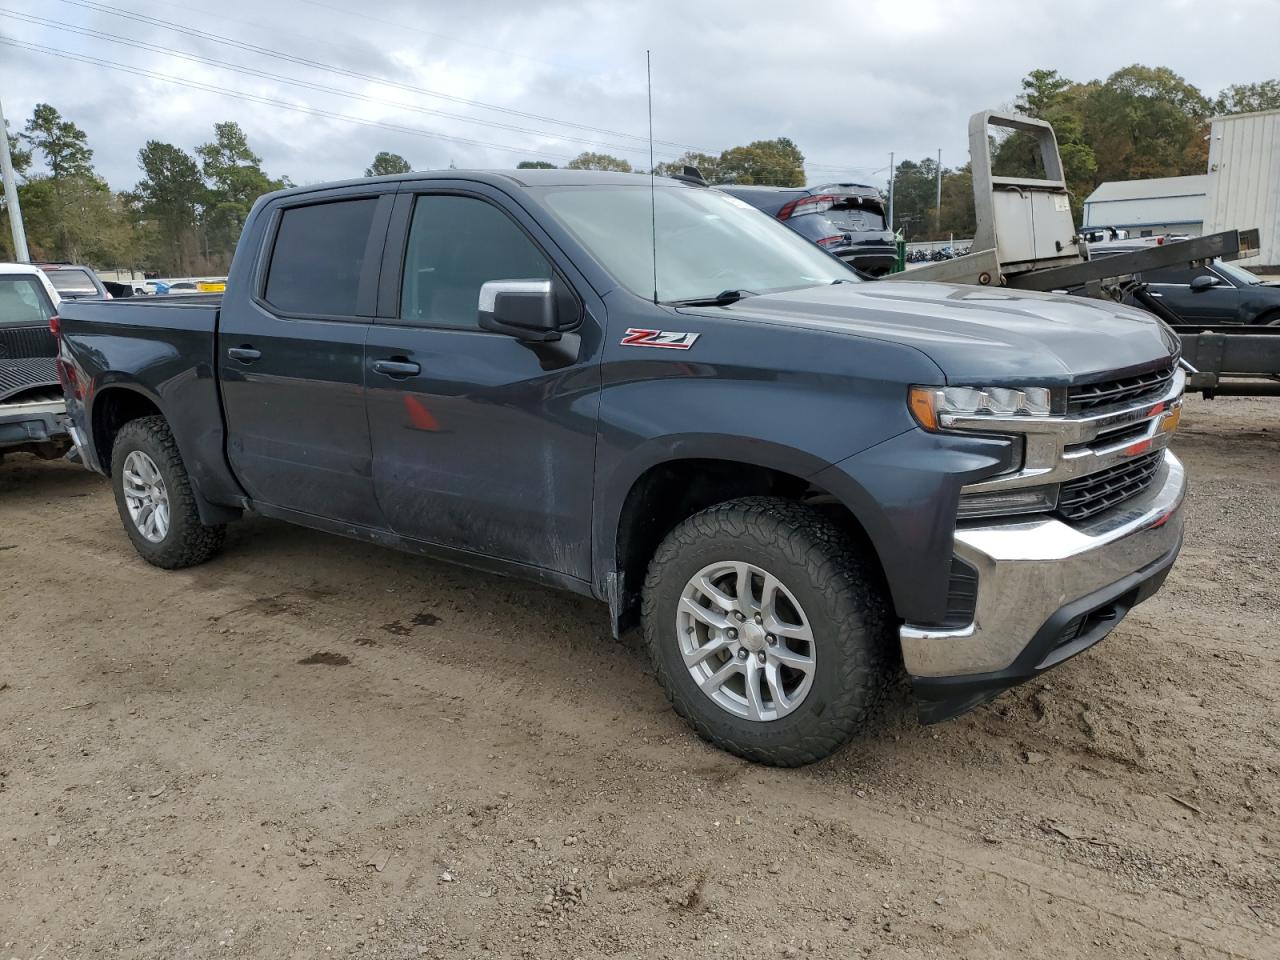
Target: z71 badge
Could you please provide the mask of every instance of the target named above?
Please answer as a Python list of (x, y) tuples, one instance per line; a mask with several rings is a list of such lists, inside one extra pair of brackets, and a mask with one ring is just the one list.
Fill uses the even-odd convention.
[(653, 330), (649, 329), (628, 328), (620, 344), (624, 346), (647, 347), (686, 350), (692, 347), (700, 335), (696, 333)]

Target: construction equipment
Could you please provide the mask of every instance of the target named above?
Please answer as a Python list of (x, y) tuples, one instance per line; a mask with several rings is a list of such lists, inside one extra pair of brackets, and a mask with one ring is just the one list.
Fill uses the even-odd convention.
[[(1227, 326), (1188, 328), (1182, 319), (1147, 291), (1142, 272), (1173, 266), (1196, 266), (1215, 259), (1230, 260), (1255, 255), (1259, 245), (1259, 230), (1233, 230), (1152, 246), (1136, 251), (1090, 261), (1086, 244), (1076, 228), (1054, 130), (1047, 121), (985, 110), (972, 116), (969, 125), (970, 152), (976, 215), (976, 235), (969, 254), (907, 270), (895, 279), (1004, 286), (1028, 290), (1070, 292), (1102, 299), (1134, 301), (1178, 329), (1190, 389), (1211, 397), (1217, 394), (1280, 395), (1280, 328)], [(1042, 178), (993, 175), (991, 130), (994, 126), (1034, 136), (1044, 173)]]

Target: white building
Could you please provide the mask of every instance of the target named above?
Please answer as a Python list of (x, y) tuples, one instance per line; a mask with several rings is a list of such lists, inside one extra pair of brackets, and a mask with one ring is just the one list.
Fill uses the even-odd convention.
[(1258, 228), (1260, 232), (1260, 255), (1239, 261), (1244, 266), (1280, 266), (1280, 110), (1213, 118), (1211, 123), (1208, 182), (1205, 215), (1205, 232), (1210, 233), (1224, 230)]
[(1130, 181), (1113, 181), (1100, 184), (1084, 202), (1083, 226), (1086, 230), (1092, 228), (1113, 228), (1127, 231), (1130, 237), (1182, 234), (1199, 237), (1205, 230), (1206, 190), (1209, 178), (1206, 174)]

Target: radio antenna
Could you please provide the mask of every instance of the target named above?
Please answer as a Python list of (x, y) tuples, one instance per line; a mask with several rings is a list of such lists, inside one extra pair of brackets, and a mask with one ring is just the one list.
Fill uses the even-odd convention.
[(646, 49), (646, 71), (648, 106), (649, 152), (651, 199), (651, 227), (653, 270), (653, 304), (658, 305), (657, 250), (656, 227), (656, 200), (653, 133), (652, 90), (651, 73), (651, 56), (650, 51)]

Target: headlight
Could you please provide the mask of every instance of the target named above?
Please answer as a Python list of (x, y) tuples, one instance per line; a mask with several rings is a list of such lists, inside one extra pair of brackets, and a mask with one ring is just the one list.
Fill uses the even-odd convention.
[(1048, 416), (1051, 411), (1051, 393), (1048, 388), (1038, 387), (1013, 388), (956, 386), (952, 387), (912, 386), (909, 395), (909, 406), (916, 419), (926, 430), (935, 431), (949, 426), (955, 417), (987, 417)]

